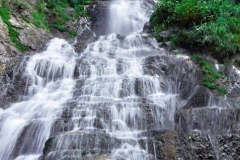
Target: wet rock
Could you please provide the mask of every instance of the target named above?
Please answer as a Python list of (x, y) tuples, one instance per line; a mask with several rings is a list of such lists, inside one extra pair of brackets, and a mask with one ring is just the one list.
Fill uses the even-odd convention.
[(10, 59), (6, 59), (6, 61), (8, 65), (2, 65), (5, 66), (3, 72), (4, 74), (2, 78), (4, 84), (0, 90), (4, 91), (0, 93), (0, 105), (7, 107), (7, 104), (11, 103), (9, 102), (14, 102), (19, 101), (22, 97), (26, 96), (27, 91), (28, 87), (31, 83), (31, 79), (24, 74), (26, 61), (24, 61), (24, 58), (20, 59), (22, 58), (16, 59), (18, 58), (8, 58)]
[(94, 5), (90, 6), (88, 9), (89, 16), (91, 17), (92, 24), (91, 28), (94, 33), (98, 36), (107, 34), (108, 30), (107, 31), (108, 27), (108, 11), (110, 4), (110, 2), (108, 1), (95, 1)]
[[(25, 92), (30, 83), (31, 83), (29, 78), (24, 76), (23, 72), (25, 66), (21, 66), (20, 63), (24, 58), (22, 57), (28, 53), (25, 52), (24, 54), (19, 51), (11, 41), (9, 36), (7, 24), (3, 23), (1, 16), (0, 18), (0, 66), (4, 66), (5, 69), (0, 71), (0, 78), (2, 83), (3, 83), (0, 87), (1, 94), (0, 101), (0, 106), (7, 106), (10, 102), (14, 102), (18, 101), (20, 97), (19, 95), (25, 95)], [(31, 19), (32, 15), (32, 11), (36, 8), (35, 7), (37, 0), (30, 1), (32, 0), (19, 0), (19, 2), (24, 3), (28, 8), (28, 10), (24, 10), (20, 8), (16, 5), (13, 5), (14, 2), (12, 0), (7, 2), (11, 8), (10, 17), (9, 21), (14, 29), (18, 31), (19, 34), (18, 37), (19, 42), (26, 46), (27, 52), (29, 53), (32, 51), (40, 50), (44, 48), (46, 42), (51, 38), (52, 38), (51, 34), (41, 29), (37, 28), (33, 25), (27, 23), (20, 18), (23, 17), (27, 17)]]
[(238, 125), (240, 125), (240, 120), (239, 116), (240, 114), (239, 109), (227, 109), (207, 108), (201, 108), (197, 109), (183, 110), (180, 114), (180, 118), (178, 124), (180, 128), (179, 133), (187, 134), (194, 130), (197, 130), (202, 133), (217, 134), (226, 134), (224, 133), (233, 134), (239, 134), (240, 132)]
[(73, 130), (74, 126), (74, 121), (71, 119), (64, 118), (66, 119), (61, 119), (57, 120), (53, 123), (53, 127), (51, 128), (51, 132), (50, 137), (52, 137), (65, 132), (69, 132), (69, 131)]
[(59, 159), (65, 155), (65, 157), (72, 158), (77, 158), (84, 159), (84, 157), (86, 157), (91, 154), (93, 157), (96, 156), (105, 154), (109, 154), (113, 148), (118, 147), (121, 145), (121, 141), (117, 139), (112, 137), (105, 133), (95, 132), (84, 132), (78, 131), (80, 132), (71, 132), (63, 134), (50, 138), (45, 144), (44, 150), (43, 152), (44, 154), (42, 159), (45, 160)]
[(127, 91), (129, 90), (121, 89), (119, 92), (119, 97), (122, 98), (129, 96), (131, 94)]
[(76, 81), (75, 89), (73, 91), (73, 97), (76, 98), (80, 97), (85, 93), (86, 95), (89, 91), (90, 94), (91, 90), (85, 89), (84, 85), (85, 83), (85, 78), (81, 78)]
[(168, 131), (168, 132), (161, 134), (155, 137), (155, 144), (157, 149), (156, 151), (156, 155), (157, 159), (162, 160), (172, 160), (176, 159), (177, 155), (176, 140), (176, 132), (172, 131)]
[(153, 94), (157, 89), (155, 88), (160, 87), (156, 85), (161, 83), (159, 79), (153, 79), (149, 78), (151, 79), (144, 77), (140, 77), (142, 78), (136, 78), (135, 81), (134, 86), (135, 94), (138, 96), (142, 97), (146, 97), (151, 94)]
[(240, 76), (239, 71), (240, 71), (238, 67), (231, 65), (230, 64), (227, 68), (226, 73), (227, 78), (228, 76), (228, 80), (230, 83), (227, 88), (228, 92), (227, 96), (228, 100), (228, 101), (231, 105), (232, 107), (236, 108), (240, 108), (239, 102), (240, 104), (240, 86), (239, 88), (240, 80)]
[(22, 131), (19, 135), (15, 145), (15, 147), (12, 153), (11, 157), (14, 158), (15, 158), (20, 155), (29, 154), (33, 153), (42, 149), (43, 146), (39, 146), (39, 141), (43, 141), (45, 140), (44, 138), (46, 137), (41, 137), (42, 135), (38, 133), (44, 132), (43, 131), (45, 128), (43, 124), (45, 123), (40, 120), (35, 120), (24, 127)]
[(129, 93), (130, 93), (134, 92), (131, 90), (132, 86), (132, 81), (127, 77), (125, 77), (122, 81), (122, 86), (121, 86), (123, 90), (124, 90)]
[(79, 31), (78, 32), (77, 38), (77, 42), (78, 43), (74, 44), (75, 48), (75, 51), (78, 53), (80, 53), (84, 51), (84, 49), (88, 46), (86, 45), (90, 44), (92, 41), (93, 43), (96, 38), (94, 33), (90, 28), (90, 26), (86, 26), (83, 25), (88, 25), (86, 24), (79, 24), (85, 26), (83, 27), (83, 29)]
[(143, 32), (147, 33), (151, 33), (152, 31), (150, 24), (150, 22), (146, 22), (148, 23), (145, 23), (143, 28)]
[(196, 66), (190, 61), (188, 56), (186, 55), (178, 55), (174, 56), (170, 55), (167, 62), (163, 64), (161, 69), (164, 71), (166, 86), (170, 87), (172, 88), (165, 88), (169, 91), (174, 92), (179, 94), (179, 96), (182, 100), (186, 100), (190, 98), (196, 91), (199, 87), (198, 86), (201, 82), (201, 77), (203, 77), (203, 75), (198, 70)]
[(83, 58), (84, 59), (78, 59), (76, 60), (76, 64), (74, 72), (74, 76), (76, 79), (80, 78), (81, 79), (85, 79), (89, 77), (91, 73), (90, 66), (89, 62)]
[(117, 75), (118, 74), (120, 75), (123, 74), (127, 67), (127, 63), (125, 62), (123, 61), (125, 60), (119, 59), (117, 61), (117, 69), (116, 67), (117, 71)]
[(169, 132), (169, 131), (165, 129), (160, 129), (162, 130), (150, 130), (141, 132), (138, 136), (141, 137), (157, 137), (158, 136), (166, 133)]
[(86, 120), (84, 115), (82, 118), (68, 119), (62, 119), (56, 120), (53, 124), (53, 126), (51, 130), (51, 137), (61, 134), (65, 132), (69, 132), (73, 130), (75, 126), (76, 127), (77, 127), (81, 130), (87, 127), (89, 123), (92, 123), (92, 127), (94, 127), (94, 129), (92, 128), (91, 130), (99, 130), (103, 129), (103, 125), (100, 120), (101, 119), (96, 118), (92, 118), (90, 121), (87, 117)]
[(135, 90), (135, 94), (139, 96), (143, 96), (144, 94), (144, 85), (142, 80), (138, 78), (135, 80), (135, 88), (134, 86)]
[(161, 56), (157, 55), (155, 56), (151, 56), (147, 57), (144, 61), (144, 66), (143, 66), (144, 68), (143, 69), (145, 74), (152, 75), (152, 76), (157, 74), (158, 75), (162, 76), (164, 71), (160, 68), (162, 67), (160, 66), (167, 65), (168, 61), (168, 57), (164, 56)]
[(62, 112), (62, 116), (61, 116), (63, 119), (72, 118), (73, 115), (72, 108), (67, 107), (65, 108), (64, 108)]
[(155, 139), (151, 137), (152, 138), (147, 138), (147, 139), (145, 138), (139, 139), (138, 142), (142, 149), (147, 150), (149, 154), (148, 158), (146, 159), (150, 160), (154, 160), (154, 156), (152, 155), (155, 155), (156, 151), (156, 143)]
[(197, 108), (206, 107), (208, 104), (210, 96), (210, 92), (207, 88), (203, 86), (198, 86), (200, 87), (196, 87), (194, 92), (192, 94), (188, 100), (188, 102), (184, 107), (184, 109), (195, 108)]

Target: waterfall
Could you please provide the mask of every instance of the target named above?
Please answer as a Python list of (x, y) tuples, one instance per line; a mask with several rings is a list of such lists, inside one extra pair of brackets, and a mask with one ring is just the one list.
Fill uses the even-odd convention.
[[(61, 110), (64, 103), (71, 97), (72, 89), (75, 83), (73, 77), (73, 73), (75, 65), (75, 61), (74, 59), (75, 53), (71, 45), (70, 45), (64, 40), (56, 38), (50, 41), (49, 45), (46, 51), (42, 53), (36, 54), (30, 58), (28, 62), (27, 62), (25, 74), (31, 77), (32, 83), (28, 90), (27, 100), (14, 104), (8, 109), (1, 112), (0, 117), (1, 126), (0, 129), (0, 160), (10, 160), (19, 155), (22, 155), (15, 160), (29, 160), (38, 158), (42, 152), (45, 142), (49, 136), (52, 123)], [(26, 154), (28, 156), (22, 156)]]
[(142, 30), (145, 23), (149, 20), (149, 16), (151, 16), (147, 14), (152, 12), (149, 12), (149, 4), (141, 0), (132, 0), (134, 1), (128, 0), (114, 0), (111, 5), (109, 11), (109, 17), (108, 32), (111, 33), (115, 33), (123, 35), (128, 35), (134, 32)]
[[(104, 36), (99, 37), (96, 41), (88, 45), (84, 52), (77, 56), (72, 46), (64, 40), (56, 38), (51, 40), (46, 51), (31, 56), (27, 61), (25, 75), (31, 78), (31, 83), (26, 100), (14, 104), (7, 109), (0, 112), (0, 160), (35, 160), (39, 159), (44, 160), (52, 160), (69, 159), (73, 160), (86, 159), (93, 157), (116, 160), (151, 160), (156, 159), (154, 142), (150, 137), (153, 132), (159, 133), (165, 130), (174, 130), (174, 116), (177, 100), (177, 95), (163, 90), (162, 86), (163, 80), (159, 75), (153, 75), (147, 74), (144, 68), (146, 58), (157, 54), (154, 49), (147, 44), (144, 33), (140, 33), (144, 25), (148, 20), (152, 10), (151, 4), (142, 0), (116, 0), (111, 3), (109, 11), (109, 34)], [(78, 76), (74, 78), (74, 73), (77, 67)]]

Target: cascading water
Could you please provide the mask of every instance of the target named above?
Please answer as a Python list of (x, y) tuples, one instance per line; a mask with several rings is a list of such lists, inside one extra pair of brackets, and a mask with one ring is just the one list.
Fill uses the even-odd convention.
[[(42, 53), (34, 55), (28, 60), (26, 68), (26, 75), (32, 79), (32, 84), (28, 90), (28, 96), (27, 100), (14, 104), (8, 109), (1, 111), (0, 118), (1, 122), (0, 139), (0, 160), (35, 160), (39, 158), (45, 160), (76, 159), (87, 159), (91, 157), (100, 156), (100, 158), (116, 160), (149, 160), (156, 159), (154, 143), (149, 136), (151, 136), (151, 132), (160, 132), (166, 129), (170, 130), (174, 129), (174, 115), (176, 103), (176, 95), (163, 91), (161, 78), (157, 75), (148, 75), (144, 69), (144, 61), (147, 57), (155, 55), (154, 49), (148, 46), (141, 31), (151, 12), (151, 5), (144, 1), (140, 0), (117, 0), (112, 2), (110, 9), (109, 31), (109, 35), (99, 37), (97, 41), (89, 44), (80, 57), (76, 57), (72, 47), (66, 41), (59, 39), (55, 39), (51, 41), (46, 51)], [(78, 72), (79, 75), (75, 80), (73, 76), (75, 69), (75, 61), (79, 61)]]
[(149, 16), (151, 16), (147, 14), (150, 13), (149, 7), (151, 7), (147, 2), (140, 0), (114, 0), (111, 5), (110, 8), (109, 12), (109, 16), (108, 33), (116, 33), (122, 35), (128, 35), (134, 32), (142, 30), (145, 23), (149, 20)]
[[(144, 23), (148, 20), (147, 8), (143, 1), (129, 1), (114, 1), (110, 9), (110, 21), (109, 32), (114, 32), (112, 34), (100, 37), (96, 42), (89, 44), (79, 59), (80, 63), (85, 65), (79, 67), (80, 76), (74, 93), (73, 102), (66, 106), (64, 117), (65, 123), (60, 120), (56, 122), (57, 126), (66, 126), (61, 128), (55, 127), (51, 133), (58, 136), (48, 141), (46, 145), (50, 147), (45, 150), (44, 159), (48, 160), (65, 158), (74, 159), (86, 159), (86, 157), (93, 157), (99, 155), (105, 155), (105, 159), (120, 160), (140, 160), (155, 159), (153, 142), (149, 143), (146, 135), (153, 131), (160, 132), (165, 129), (174, 129), (174, 115), (176, 100), (176, 96), (171, 94), (164, 93), (161, 88), (161, 78), (158, 76), (151, 76), (144, 73), (143, 64), (145, 58), (155, 54), (154, 50), (147, 45), (139, 31), (143, 28)], [(126, 34), (126, 38), (121, 36)]]
[[(83, 57), (86, 57), (86, 61), (89, 62), (91, 70), (91, 76), (85, 81), (77, 98), (84, 110), (91, 109), (90, 119), (98, 118), (107, 134), (121, 141), (120, 148), (114, 148), (111, 157), (113, 159), (139, 160), (144, 159), (154, 159), (148, 152), (148, 146), (142, 146), (139, 144), (139, 140), (143, 140), (147, 137), (140, 135), (149, 130), (159, 130), (173, 127), (173, 117), (169, 116), (172, 114), (166, 114), (170, 117), (164, 117), (167, 111), (174, 113), (175, 99), (175, 95), (168, 95), (162, 92), (161, 87), (161, 82), (159, 76), (153, 76), (145, 75), (142, 67), (143, 61), (145, 57), (151, 55), (152, 50), (145, 45), (141, 37), (141, 35), (136, 33), (128, 36), (123, 40), (119, 40), (116, 34), (112, 34), (108, 36), (101, 37), (97, 42), (90, 44), (84, 53)], [(95, 127), (91, 120), (88, 123), (91, 129)], [(101, 109), (104, 114), (98, 115), (98, 110)], [(82, 106), (86, 102), (91, 104)], [(170, 118), (171, 123), (167, 123)], [(79, 117), (78, 114), (75, 118)], [(109, 115), (105, 117), (107, 113)]]
[(50, 42), (46, 51), (42, 53), (34, 55), (28, 60), (25, 74), (31, 78), (32, 83), (28, 90), (27, 100), (14, 104), (8, 109), (1, 112), (0, 117), (1, 126), (0, 131), (0, 160), (10, 160), (15, 158), (17, 160), (29, 160), (38, 159), (38, 158), (42, 152), (45, 142), (49, 137), (51, 126), (53, 121), (61, 110), (64, 102), (71, 98), (71, 92), (74, 85), (73, 73), (75, 66), (75, 62), (74, 57), (75, 53), (72, 47), (66, 41), (59, 39), (54, 39)]

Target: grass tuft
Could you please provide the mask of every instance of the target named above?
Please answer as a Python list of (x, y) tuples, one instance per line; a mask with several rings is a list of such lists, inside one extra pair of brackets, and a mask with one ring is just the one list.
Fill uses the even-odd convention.
[(213, 90), (217, 90), (219, 92), (223, 95), (224, 95), (228, 92), (227, 91), (225, 88), (219, 87), (216, 83), (217, 80), (220, 79), (224, 79), (225, 76), (224, 75), (217, 72), (213, 66), (198, 54), (194, 55), (190, 58), (193, 60), (200, 66), (201, 70), (205, 75), (205, 77), (203, 79), (203, 85), (204, 85), (208, 88)]
[(20, 8), (25, 10), (28, 9), (27, 5), (26, 4), (22, 2), (14, 1), (13, 4), (15, 6), (20, 7)]

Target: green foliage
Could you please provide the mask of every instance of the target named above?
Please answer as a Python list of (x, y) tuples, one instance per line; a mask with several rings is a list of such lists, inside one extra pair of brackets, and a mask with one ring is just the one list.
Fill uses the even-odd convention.
[(77, 31), (73, 30), (68, 30), (68, 32), (72, 37), (76, 37), (77, 35)]
[(36, 6), (36, 11), (32, 12), (33, 22), (32, 22), (37, 28), (41, 28), (47, 31), (49, 31), (49, 26), (45, 16), (45, 10), (46, 12), (44, 0), (41, 0)]
[[(48, 28), (45, 22), (44, 22), (46, 13), (49, 17), (54, 17), (52, 22), (49, 24), (53, 27), (57, 29), (62, 32), (68, 32), (70, 35), (75, 36), (77, 35), (77, 32), (73, 30), (69, 30), (66, 26), (67, 22), (72, 19), (72, 20), (76, 19), (80, 16), (82, 16), (86, 17), (87, 15), (85, 8), (84, 10), (84, 5), (88, 4), (92, 1), (88, 0), (41, 0), (41, 1), (37, 6), (37, 8), (38, 12), (34, 13), (33, 14), (34, 20), (35, 20), (34, 24), (38, 27), (44, 28), (44, 29)], [(74, 10), (72, 14), (70, 15), (66, 13), (66, 8), (73, 8)], [(45, 6), (46, 3), (46, 8)]]
[(151, 17), (151, 25), (156, 35), (163, 30), (172, 30), (172, 27), (178, 27), (179, 29), (177, 33), (173, 34), (172, 38), (175, 44), (185, 46), (196, 49), (200, 49), (203, 48), (208, 50), (212, 55), (220, 60), (220, 61), (226, 57), (231, 57), (240, 53), (240, 8), (239, 4), (234, 3), (228, 0), (210, 0), (212, 1), (204, 0), (159, 0), (155, 8), (155, 11)]
[(23, 9), (28, 9), (27, 5), (25, 3), (17, 1), (14, 1), (13, 4), (14, 5)]
[[(36, 10), (32, 13), (33, 20), (31, 20), (27, 17), (22, 16), (22, 18), (25, 22), (29, 23), (33, 23), (36, 27), (46, 29), (44, 30), (49, 31), (49, 24), (46, 19), (46, 15), (47, 16), (53, 17), (53, 22), (50, 22), (50, 26), (54, 27), (60, 31), (64, 32), (68, 32), (73, 37), (77, 35), (77, 33), (75, 30), (71, 30), (66, 27), (67, 22), (72, 19), (72, 20), (76, 19), (80, 16), (87, 16), (86, 11), (83, 6), (91, 3), (91, 0), (39, 0), (36, 6)], [(22, 45), (19, 41), (18, 36), (18, 30), (12, 26), (9, 20), (10, 18), (10, 13), (11, 7), (7, 4), (6, 0), (2, 0), (2, 6), (0, 9), (0, 15), (3, 21), (7, 26), (9, 31), (9, 35), (12, 42), (20, 51), (24, 51), (26, 50), (26, 46)], [(12, 5), (18, 7), (25, 10), (29, 8), (28, 7), (25, 3), (17, 1), (13, 1)], [(73, 13), (71, 15), (67, 15), (66, 13), (66, 9), (70, 7), (74, 9)]]
[(204, 85), (210, 89), (215, 90), (217, 90), (223, 95), (227, 93), (227, 90), (216, 85), (216, 81), (221, 78), (223, 79), (224, 77), (224, 75), (217, 72), (213, 66), (198, 54), (194, 55), (190, 58), (193, 60), (200, 66), (201, 70), (205, 75), (205, 77), (203, 79), (203, 85)]
[(9, 15), (10, 8), (7, 4), (5, 0), (3, 0), (2, 3), (2, 7), (0, 9), (0, 15), (3, 21), (8, 27), (10, 39), (16, 47), (17, 48), (21, 51), (25, 51), (26, 49), (26, 47), (19, 42), (18, 37), (18, 31), (14, 28), (12, 26), (9, 20), (10, 18), (10, 13)]
[(38, 28), (42, 28), (47, 31), (49, 31), (49, 28), (48, 23), (45, 18), (45, 14), (38, 12), (33, 12), (32, 14), (33, 18), (33, 22), (32, 23)]
[(29, 18), (24, 16), (22, 18), (25, 22), (30, 23), (31, 22)]

